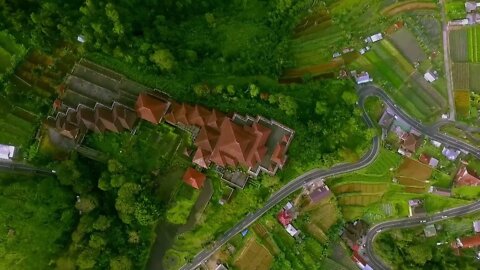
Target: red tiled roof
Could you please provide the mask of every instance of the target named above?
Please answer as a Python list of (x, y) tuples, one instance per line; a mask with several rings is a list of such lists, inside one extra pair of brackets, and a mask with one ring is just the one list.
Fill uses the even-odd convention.
[(115, 121), (118, 121), (123, 128), (131, 130), (133, 128), (136, 121), (137, 117), (134, 111), (118, 103), (114, 103), (113, 108), (113, 114)]
[(456, 184), (459, 186), (479, 186), (480, 184), (480, 180), (476, 175), (475, 173), (469, 171), (467, 167), (463, 164), (462, 164), (457, 173), (455, 179)]
[(410, 133), (405, 133), (403, 137), (402, 135), (402, 141), (403, 139), (402, 145), (404, 149), (412, 153), (414, 153), (416, 150), (418, 146), (419, 141), (417, 137), (414, 135)]
[(85, 106), (80, 106), (78, 107), (77, 116), (77, 121), (81, 126), (85, 127), (90, 130), (96, 130), (95, 119), (95, 115), (94, 110)]
[(428, 155), (424, 153), (420, 155), (419, 160), (421, 162), (428, 165), (430, 162), (431, 157)]
[(281, 166), (285, 163), (285, 157), (284, 152), (285, 154), (285, 149), (286, 145), (283, 143), (279, 143), (275, 148), (273, 152), (270, 160)]
[(191, 106), (186, 104), (172, 103), (171, 110), (165, 117), (168, 122), (175, 125), (180, 123), (187, 126), (195, 126), (200, 129), (195, 141), (195, 146), (203, 151), (196, 151), (193, 162), (204, 168), (209, 165), (210, 161), (222, 167), (227, 166), (242, 166), (248, 168), (256, 166), (263, 158), (267, 154), (267, 149), (265, 145), (271, 133), (270, 129), (256, 122), (250, 126), (242, 126), (234, 122), (223, 114), (214, 110), (209, 110), (199, 105)]
[(278, 221), (284, 226), (286, 226), (291, 223), (292, 219), (292, 217), (288, 215), (288, 214), (285, 210), (281, 210), (278, 214), (277, 217)]
[(183, 177), (184, 182), (193, 187), (196, 189), (200, 189), (203, 185), (205, 180), (206, 180), (206, 176), (202, 173), (198, 171), (191, 167), (189, 167), (185, 173)]
[(138, 116), (143, 119), (153, 123), (158, 124), (167, 111), (170, 104), (167, 101), (146, 93), (141, 93), (138, 97), (135, 106)]
[(462, 248), (470, 248), (478, 246), (480, 246), (480, 234), (478, 234), (473, 236), (461, 238), (460, 240), (463, 245)]
[(113, 113), (110, 109), (104, 106), (96, 106), (95, 111), (96, 124), (100, 131), (103, 128), (110, 131), (114, 132), (118, 132), (123, 130), (123, 128), (118, 121), (115, 121)]

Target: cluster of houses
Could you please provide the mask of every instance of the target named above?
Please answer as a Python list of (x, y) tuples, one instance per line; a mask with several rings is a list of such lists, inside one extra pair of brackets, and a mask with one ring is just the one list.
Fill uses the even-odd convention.
[(362, 255), (364, 253), (364, 249), (366, 240), (366, 235), (368, 231), (369, 226), (365, 221), (361, 220), (354, 220), (356, 221), (346, 223), (342, 232), (341, 237), (346, 244), (351, 248), (352, 252), (352, 257), (351, 255), (352, 261), (356, 263), (359, 268), (365, 270), (372, 270), (371, 266), (369, 266)]
[[(280, 224), (284, 227), (287, 233), (293, 237), (299, 239), (300, 231), (295, 228), (292, 223), (298, 215), (297, 210), (294, 205), (289, 201), (277, 214), (277, 219)], [(306, 195), (309, 204), (315, 204), (319, 202), (328, 197), (331, 193), (330, 189), (325, 184), (323, 180), (319, 180), (308, 184), (304, 186), (304, 191), (301, 196)]]
[(462, 19), (460, 19), (454, 20), (449, 22), (449, 25), (460, 25), (458, 26), (470, 25), (479, 24), (480, 22), (480, 14), (476, 11), (480, 8), (480, 4), (475, 1), (466, 1), (465, 4), (466, 17)]

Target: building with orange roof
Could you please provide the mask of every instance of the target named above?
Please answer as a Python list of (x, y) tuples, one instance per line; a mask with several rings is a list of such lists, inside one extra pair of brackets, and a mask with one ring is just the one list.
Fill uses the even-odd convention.
[(475, 234), (477, 235), (466, 237), (461, 238), (457, 238), (455, 242), (452, 243), (451, 246), (456, 249), (459, 248), (471, 248), (475, 247), (480, 246), (480, 234)]
[(461, 163), (461, 165), (455, 177), (455, 182), (457, 186), (479, 186), (480, 184), (480, 180), (476, 174), (468, 169), (465, 163)]
[(198, 189), (202, 188), (204, 183), (206, 179), (206, 176), (202, 173), (191, 167), (189, 167), (183, 176), (183, 181), (189, 185), (196, 189)]
[(166, 113), (170, 106), (170, 102), (162, 98), (143, 92), (145, 93), (140, 93), (135, 104), (135, 109), (139, 118), (143, 119), (150, 122), (154, 124), (158, 124)]
[[(248, 116), (244, 117), (234, 114), (233, 117), (228, 117), (224, 114), (215, 110), (210, 110), (199, 105), (191, 105), (172, 102), (171, 110), (164, 116), (167, 122), (191, 132), (196, 148), (193, 155), (193, 163), (203, 168), (208, 168), (213, 164), (220, 167), (244, 167), (252, 177), (263, 171), (274, 174), (278, 168), (282, 167), (286, 160), (286, 152), (292, 136), (293, 131), (275, 122), (260, 117), (254, 118)], [(271, 136), (273, 130), (281, 130), (280, 136)]]

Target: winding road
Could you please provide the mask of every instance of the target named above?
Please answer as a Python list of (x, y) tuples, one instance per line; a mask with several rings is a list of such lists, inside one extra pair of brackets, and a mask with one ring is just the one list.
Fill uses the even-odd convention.
[[(283, 187), (277, 192), (273, 194), (263, 207), (255, 212), (248, 215), (214, 242), (212, 246), (203, 250), (194, 257), (191, 262), (183, 266), (181, 270), (195, 269), (218, 250), (234, 236), (242, 231), (253, 223), (274, 206), (309, 182), (328, 177), (336, 176), (358, 170), (367, 166), (375, 160), (380, 148), (380, 143), (378, 135), (372, 141), (372, 148), (356, 163), (343, 164), (333, 167), (328, 170), (313, 170), (302, 175), (293, 180)], [(359, 89), (358, 93), (359, 97), (359, 105), (362, 109), (363, 113), (363, 118), (369, 128), (373, 128), (374, 124), (367, 114), (364, 105), (365, 101), (368, 97), (375, 96), (379, 98), (394, 111), (396, 115), (414, 128), (432, 139), (437, 141), (447, 146), (461, 150), (474, 156), (480, 159), (480, 149), (449, 136), (439, 133), (437, 128), (433, 126), (427, 126), (416, 120), (411, 118), (399, 108), (387, 94), (372, 84)], [(389, 269), (373, 254), (373, 242), (378, 230), (407, 227), (419, 225), (420, 219), (413, 218), (387, 222), (376, 225), (367, 233), (367, 241), (369, 241), (367, 248), (367, 259), (372, 265), (373, 269)], [(454, 209), (451, 209), (428, 218), (432, 222), (445, 215), (452, 217), (476, 211), (480, 208), (480, 202)]]

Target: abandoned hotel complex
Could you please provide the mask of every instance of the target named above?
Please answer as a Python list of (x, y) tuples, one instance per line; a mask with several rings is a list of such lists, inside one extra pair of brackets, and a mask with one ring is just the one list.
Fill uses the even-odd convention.
[[(212, 167), (222, 174), (224, 180), (233, 185), (240, 188), (244, 187), (249, 177), (256, 177), (262, 171), (272, 175), (285, 164), (287, 158), (286, 153), (295, 131), (275, 121), (266, 119), (260, 116), (255, 117), (243, 116), (237, 114), (227, 115), (213, 109), (208, 109), (199, 105), (191, 105), (184, 103), (178, 103), (172, 100), (164, 93), (137, 84), (112, 71), (83, 60), (78, 63), (74, 68), (71, 75), (66, 79), (63, 96), (55, 101), (54, 106), (57, 112), (55, 116), (47, 118), (47, 126), (52, 130), (62, 135), (64, 139), (72, 141), (79, 146), (88, 131), (99, 132), (120, 132), (128, 130), (134, 132), (139, 118), (156, 125), (164, 122), (186, 131), (191, 135), (196, 148), (189, 155), (196, 167), (205, 169)], [(71, 102), (71, 95), (79, 95), (88, 97), (90, 104), (84, 104), (80, 102)], [(135, 96), (122, 89), (129, 86), (136, 88), (139, 93)], [(106, 76), (101, 80), (91, 75), (101, 69)]]

